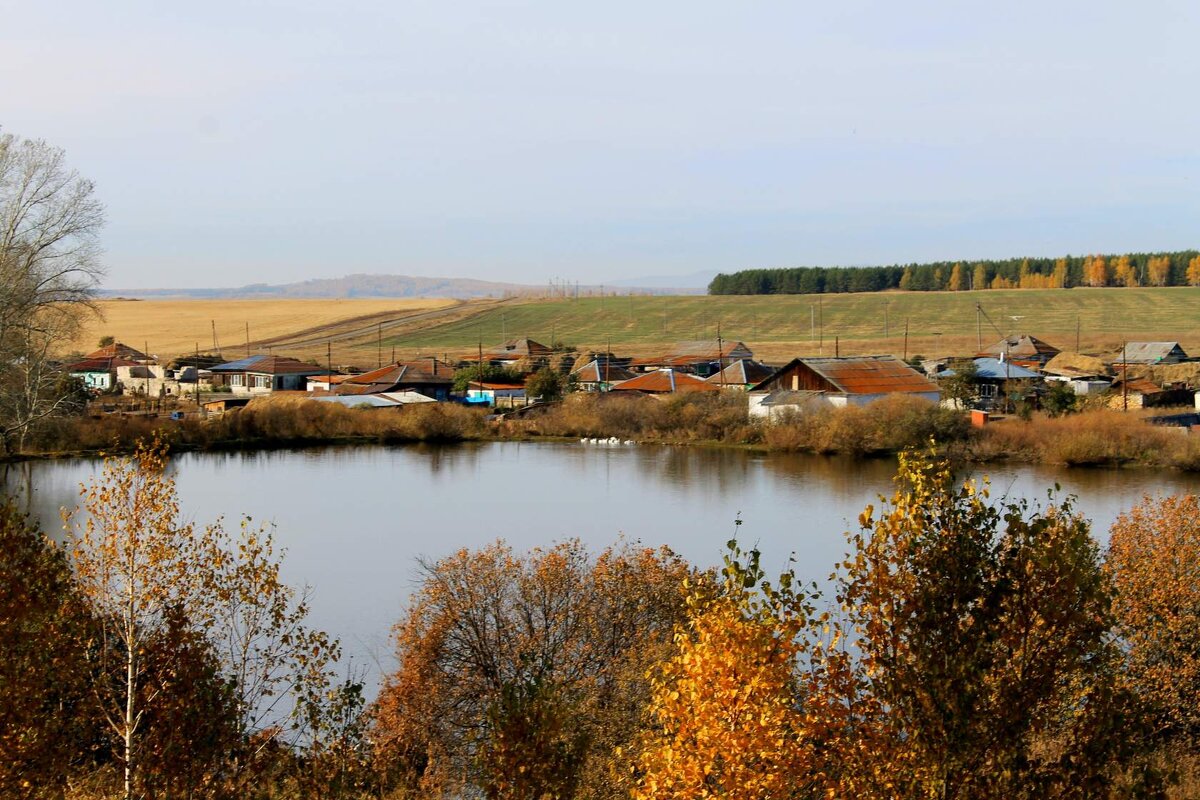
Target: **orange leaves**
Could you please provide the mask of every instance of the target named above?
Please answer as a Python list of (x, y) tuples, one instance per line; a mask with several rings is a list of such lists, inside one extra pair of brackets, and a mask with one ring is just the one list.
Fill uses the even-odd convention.
[(580, 542), (574, 540), (519, 556), (501, 542), (477, 551), (464, 550), (424, 567), (423, 582), (396, 630), (399, 669), (388, 678), (374, 709), (378, 761), (392, 786), (427, 796), (452, 795), (464, 784), (495, 797), (566, 797), (578, 790), (592, 796), (620, 796), (628, 771), (617, 769), (615, 753), (633, 737), (649, 690), (646, 676), (684, 617), (682, 582), (706, 583), (671, 552), (623, 545), (591, 558)]
[(1200, 735), (1200, 590), (1200, 500), (1194, 495), (1153, 499), (1147, 498), (1117, 520), (1112, 529), (1106, 566), (1116, 588), (1114, 605), (1121, 635), (1127, 645), (1126, 679), (1149, 707), (1157, 731), (1170, 737), (1192, 739)]

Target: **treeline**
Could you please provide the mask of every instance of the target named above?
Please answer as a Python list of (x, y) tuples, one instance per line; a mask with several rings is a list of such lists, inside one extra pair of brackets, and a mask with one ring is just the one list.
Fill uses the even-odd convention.
[(872, 292), (893, 289), (916, 291), (956, 291), (1025, 288), (1038, 289), (1083, 286), (1200, 286), (1200, 252), (1189, 250), (1180, 252), (1076, 256), (930, 263), (874, 267), (807, 267), (743, 270), (730, 274), (719, 274), (708, 284), (709, 295), (807, 294)]

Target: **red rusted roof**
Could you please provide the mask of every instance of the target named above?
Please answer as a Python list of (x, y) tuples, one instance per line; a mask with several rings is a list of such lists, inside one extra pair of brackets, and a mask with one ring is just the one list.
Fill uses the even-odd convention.
[(143, 361), (152, 360), (149, 356), (131, 347), (119, 342), (114, 342), (95, 351), (85, 356), (85, 360), (116, 358), (127, 359), (137, 361)]
[(722, 371), (708, 377), (707, 382), (719, 385), (751, 385), (759, 383), (774, 374), (774, 369), (758, 362), (747, 359), (740, 359), (725, 367)]
[(672, 351), (659, 356), (639, 358), (631, 362), (634, 366), (668, 366), (673, 367), (735, 359), (749, 359), (753, 357), (752, 351), (742, 342), (727, 340), (703, 340), (677, 343)]
[(681, 393), (701, 391), (720, 391), (720, 386), (711, 384), (693, 375), (668, 369), (663, 369), (655, 372), (649, 373), (615, 384), (612, 390), (635, 391), (654, 393)]
[(939, 393), (939, 387), (902, 361), (892, 356), (867, 356), (840, 358), (807, 358), (798, 360), (828, 381), (839, 391), (849, 394), (864, 395), (899, 393)]
[(71, 372), (112, 372), (118, 367), (124, 367), (143, 366), (138, 362), (118, 357), (88, 357), (81, 361), (67, 366), (66, 371)]

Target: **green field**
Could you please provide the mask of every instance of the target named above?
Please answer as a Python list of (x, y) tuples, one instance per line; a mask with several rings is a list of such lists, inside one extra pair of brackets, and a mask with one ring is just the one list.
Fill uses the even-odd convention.
[[(1077, 329), (1083, 351), (1115, 347), (1124, 339), (1171, 339), (1200, 349), (1200, 288), (1177, 288), (1017, 290), (753, 296), (616, 296), (570, 300), (521, 301), (449, 323), (401, 335), (384, 342), (400, 351), (468, 351), (482, 341), (485, 348), (506, 339), (526, 336), (547, 344), (555, 341), (584, 348), (601, 348), (610, 340), (616, 352), (652, 352), (664, 344), (680, 340), (716, 338), (718, 325), (724, 338), (743, 341), (766, 353), (832, 351), (836, 336), (843, 352), (902, 352), (906, 322), (909, 330), (909, 353), (937, 353), (973, 349), (980, 334), (985, 345), (1000, 339), (998, 331), (1031, 333), (1065, 350), (1075, 349)], [(976, 314), (977, 302), (992, 322)]]

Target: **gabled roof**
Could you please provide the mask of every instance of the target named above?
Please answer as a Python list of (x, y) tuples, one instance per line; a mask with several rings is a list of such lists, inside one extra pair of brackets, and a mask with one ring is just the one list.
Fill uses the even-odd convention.
[(531, 339), (525, 338), (508, 340), (500, 345), (485, 350), (484, 354), (494, 359), (503, 358), (519, 359), (530, 357), (544, 357), (552, 355), (552, 349)]
[(1004, 357), (1009, 359), (1043, 361), (1051, 358), (1059, 353), (1059, 349), (1035, 337), (1026, 334), (1013, 336), (1002, 339), (979, 353), (982, 356)]
[(606, 382), (613, 383), (630, 379), (634, 377), (634, 373), (622, 367), (610, 363), (606, 366), (602, 359), (594, 359), (586, 364), (572, 371), (571, 375), (577, 381), (583, 383), (601, 383)]
[(1038, 373), (1013, 363), (1006, 363), (994, 358), (986, 357), (973, 359), (976, 366), (976, 378), (997, 380), (1020, 379), (1033, 379), (1041, 377)]
[(1114, 363), (1145, 364), (1154, 364), (1173, 358), (1177, 360), (1187, 358), (1187, 354), (1180, 346), (1178, 342), (1127, 342), (1123, 348), (1117, 350), (1109, 359)]
[[(449, 386), (453, 384), (453, 369), (441, 362), (435, 363), (431, 360), (411, 362), (396, 362), (359, 375), (350, 376), (340, 383), (339, 393), (353, 393), (357, 394), (383, 392), (409, 385), (428, 385), (433, 384)], [(435, 367), (439, 372), (434, 373)]]
[(1067, 352), (1061, 352), (1044, 365), (1042, 371), (1047, 374), (1071, 378), (1079, 378), (1097, 376), (1107, 376), (1112, 373), (1103, 360), (1097, 357)]
[[(1128, 392), (1145, 395), (1149, 395), (1161, 393), (1167, 391), (1157, 384), (1145, 378), (1129, 378), (1127, 385)], [(1119, 377), (1110, 387), (1114, 392), (1119, 394), (1125, 391), (1126, 386)]]
[(141, 366), (140, 362), (118, 357), (95, 357), (89, 356), (83, 360), (64, 367), (69, 372), (113, 372), (119, 367), (128, 367)]
[(939, 387), (919, 372), (892, 355), (836, 358), (796, 358), (753, 387), (757, 391), (796, 366), (802, 366), (812, 371), (832, 387), (833, 391), (853, 395), (865, 395), (903, 393), (939, 393)]
[(326, 368), (301, 362), (293, 358), (269, 355), (259, 355), (245, 358), (223, 364), (213, 367), (211, 371), (217, 373), (233, 373), (240, 372), (270, 374), (274, 375), (287, 374), (315, 375), (326, 372)]
[(95, 351), (85, 356), (86, 360), (95, 359), (104, 359), (119, 358), (134, 361), (151, 361), (153, 358), (129, 346), (119, 342), (114, 342)]
[(739, 359), (722, 370), (709, 377), (706, 381), (718, 385), (751, 385), (759, 383), (774, 374), (774, 369), (758, 362), (748, 359)]
[(612, 387), (612, 391), (638, 391), (650, 393), (683, 393), (701, 391), (720, 391), (720, 387), (709, 383), (695, 376), (670, 369), (661, 369), (654, 372), (647, 373), (616, 384)]
[(691, 364), (715, 362), (722, 360), (753, 358), (753, 352), (741, 341), (719, 340), (708, 340), (677, 342), (672, 350), (660, 356), (636, 359), (632, 364), (641, 365), (683, 366)]

